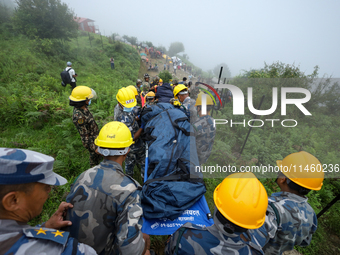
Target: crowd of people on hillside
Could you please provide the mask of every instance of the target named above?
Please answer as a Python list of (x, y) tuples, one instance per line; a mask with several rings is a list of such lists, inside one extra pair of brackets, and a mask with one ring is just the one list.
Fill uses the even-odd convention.
[[(90, 154), (90, 168), (77, 177), (66, 199), (49, 220), (35, 227), (28, 226), (28, 222), (39, 215), (51, 189), (51, 185), (63, 185), (68, 181), (53, 171), (54, 158), (37, 152), (23, 149), (0, 148), (0, 245), (4, 254), (150, 254), (150, 237), (141, 231), (143, 223), (143, 211), (141, 201), (141, 185), (133, 177), (135, 164), (140, 166), (142, 178), (145, 174), (145, 144), (142, 138), (145, 125), (141, 120), (141, 111), (146, 108), (158, 107), (157, 104), (169, 104), (186, 114), (187, 118), (193, 126), (199, 164), (204, 164), (210, 156), (216, 132), (210, 112), (213, 106), (213, 100), (209, 95), (201, 92), (184, 77), (180, 82), (175, 80), (165, 83), (157, 76), (151, 83), (149, 74), (145, 74), (142, 80), (138, 79), (135, 86), (131, 85), (120, 89), (116, 95), (117, 103), (114, 110), (114, 121), (108, 123), (99, 130), (95, 120), (89, 109), (91, 103), (97, 96), (94, 90), (86, 86), (76, 86), (69, 97), (70, 106), (74, 107), (72, 120), (80, 135), (83, 144)], [(307, 201), (306, 195), (312, 190), (320, 190), (323, 183), (323, 172), (313, 172), (305, 170), (310, 165), (321, 165), (318, 159), (306, 152), (302, 151), (288, 155), (277, 163), (281, 170), (276, 181), (281, 191), (268, 196), (263, 184), (251, 173), (234, 173), (225, 178), (216, 188), (213, 195), (215, 206), (213, 214), (214, 225), (204, 227), (189, 223), (182, 226), (170, 237), (165, 248), (165, 254), (281, 254), (285, 251), (292, 250), (295, 245), (306, 246), (310, 244), (312, 236), (317, 227), (317, 219), (314, 211)], [(289, 168), (291, 164), (302, 166), (299, 174), (281, 169)], [(202, 103), (204, 96), (206, 103), (206, 112), (204, 113)]]

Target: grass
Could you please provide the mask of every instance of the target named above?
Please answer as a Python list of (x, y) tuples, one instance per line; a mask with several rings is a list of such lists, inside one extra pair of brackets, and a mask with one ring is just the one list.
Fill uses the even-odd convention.
[[(71, 119), (73, 109), (68, 104), (68, 98), (71, 92), (70, 87), (63, 88), (60, 84), (60, 73), (65, 67), (66, 61), (71, 61), (78, 76), (77, 85), (85, 85), (94, 89), (98, 95), (98, 99), (93, 101), (90, 108), (100, 128), (106, 123), (113, 120), (113, 110), (117, 102), (115, 96), (119, 88), (134, 84), (137, 78), (141, 78), (146, 71), (137, 52), (130, 46), (117, 42), (110, 44), (107, 38), (103, 37), (103, 47), (99, 35), (94, 35), (91, 46), (87, 35), (67, 43), (54, 42), (52, 46), (42, 42), (30, 40), (20, 35), (12, 35), (12, 37), (0, 38), (0, 86), (1, 90), (0, 101), (0, 147), (23, 148), (33, 150), (55, 157), (54, 170), (70, 182), (64, 186), (53, 188), (50, 197), (44, 206), (43, 213), (31, 222), (33, 225), (47, 220), (57, 208), (69, 190), (71, 184), (78, 175), (89, 168), (88, 152), (83, 146)], [(299, 128), (293, 129), (273, 128), (253, 129), (242, 156), (237, 157), (248, 130), (240, 127), (232, 128), (220, 125), (217, 129), (217, 133), (212, 155), (206, 165), (229, 164), (237, 166), (267, 164), (275, 165), (276, 160), (301, 149), (308, 151), (317, 156), (321, 162), (337, 164), (340, 156), (338, 137), (340, 133), (338, 126), (340, 121), (337, 115), (327, 113), (326, 109), (316, 109), (313, 113), (313, 118), (299, 118)], [(338, 201), (319, 221), (319, 226), (309, 247), (297, 249), (304, 254), (334, 254), (339, 253), (340, 206)], [(310, 203), (317, 213), (340, 192), (340, 185), (338, 179), (327, 179), (321, 191), (309, 194)], [(205, 178), (207, 190), (206, 197), (210, 210), (214, 211), (213, 195), (214, 189), (224, 178)], [(161, 254), (167, 237), (152, 236), (152, 247)], [(227, 105), (213, 117), (224, 119), (231, 119), (231, 105)], [(260, 179), (269, 194), (278, 191), (276, 184), (270, 179)], [(141, 183), (140, 170), (136, 166), (134, 178)], [(109, 59), (113, 55), (115, 59), (115, 69), (111, 71)], [(248, 112), (245, 118), (253, 118)], [(263, 93), (270, 90), (263, 88)]]

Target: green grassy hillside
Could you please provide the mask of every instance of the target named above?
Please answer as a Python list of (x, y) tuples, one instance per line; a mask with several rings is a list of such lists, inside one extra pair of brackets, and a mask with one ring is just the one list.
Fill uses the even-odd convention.
[[(78, 133), (71, 120), (72, 108), (67, 104), (71, 89), (69, 85), (65, 88), (61, 86), (60, 73), (65, 67), (67, 61), (71, 61), (77, 74), (77, 85), (86, 85), (97, 91), (98, 99), (91, 104), (90, 108), (100, 128), (106, 123), (113, 120), (113, 112), (116, 101), (115, 96), (119, 88), (135, 83), (140, 70), (144, 70), (139, 55), (133, 47), (118, 42), (110, 43), (106, 37), (84, 34), (69, 42), (57, 42), (46, 39), (32, 40), (11, 31), (4, 30), (0, 39), (0, 120), (0, 146), (30, 149), (53, 156), (56, 160), (54, 166), (55, 171), (68, 179), (70, 184), (61, 187), (54, 188), (41, 216), (34, 220), (32, 225), (47, 220), (65, 196), (71, 182), (82, 172), (89, 168), (88, 151), (83, 147)], [(242, 157), (237, 156), (248, 130), (240, 127), (231, 129), (226, 126), (218, 126), (213, 154), (208, 164), (231, 164), (237, 166), (245, 165), (274, 164), (276, 159), (281, 159), (288, 154), (303, 149), (314, 154), (323, 162), (335, 164), (339, 156), (337, 137), (339, 136), (338, 117), (335, 113), (330, 114), (328, 109), (313, 106), (313, 120), (301, 118), (298, 113), (294, 113), (302, 128), (290, 129), (277, 128), (271, 129), (267, 127), (253, 130)], [(319, 222), (319, 227), (313, 238), (311, 246), (298, 250), (305, 254), (339, 254), (340, 218), (340, 206), (338, 202)], [(322, 191), (309, 194), (309, 200), (316, 212), (320, 211), (340, 190), (339, 180), (334, 179), (326, 179)], [(206, 178), (207, 193), (206, 197), (212, 211), (214, 207), (212, 197), (215, 188), (223, 178)], [(213, 117), (223, 119), (238, 119), (231, 115), (232, 110), (230, 103)], [(272, 179), (261, 179), (269, 194), (278, 190)], [(165, 238), (152, 238), (154, 248), (162, 250)], [(109, 59), (112, 55), (115, 59), (115, 69), (111, 71)], [(236, 80), (242, 89), (251, 84)], [(261, 93), (270, 93), (270, 88), (262, 87)], [(264, 108), (268, 109), (272, 101), (268, 100)], [(246, 113), (245, 118), (252, 118), (251, 113)], [(136, 173), (136, 180), (141, 181)]]

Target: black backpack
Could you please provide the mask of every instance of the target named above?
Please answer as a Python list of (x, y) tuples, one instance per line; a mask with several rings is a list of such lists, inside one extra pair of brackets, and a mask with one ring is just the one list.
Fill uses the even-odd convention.
[(61, 85), (65, 87), (66, 85), (71, 83), (72, 82), (71, 79), (69, 72), (72, 68), (70, 68), (66, 71), (67, 70), (64, 70), (60, 73), (61, 77), (62, 80)]

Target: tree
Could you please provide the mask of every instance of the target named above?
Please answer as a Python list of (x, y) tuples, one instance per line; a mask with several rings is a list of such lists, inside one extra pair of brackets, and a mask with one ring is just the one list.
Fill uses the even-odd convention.
[(219, 77), (221, 67), (223, 67), (222, 76), (221, 74), (221, 79), (227, 78), (231, 78), (231, 73), (227, 64), (223, 63), (222, 63), (218, 65), (213, 69), (214, 76)]
[(9, 21), (11, 16), (11, 12), (9, 7), (1, 3), (0, 4), (0, 24), (2, 24)]
[(14, 19), (14, 23), (16, 28), (23, 33), (31, 37), (38, 37), (42, 39), (59, 39), (68, 40), (71, 38), (77, 37), (77, 32), (78, 24), (74, 20), (74, 15), (67, 5), (59, 0), (17, 0), (16, 2), (18, 6)]
[(185, 49), (183, 43), (179, 42), (173, 42), (172, 44), (171, 42), (168, 52), (170, 56), (171, 57), (181, 52), (184, 52)]

